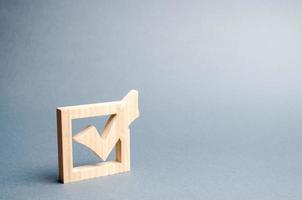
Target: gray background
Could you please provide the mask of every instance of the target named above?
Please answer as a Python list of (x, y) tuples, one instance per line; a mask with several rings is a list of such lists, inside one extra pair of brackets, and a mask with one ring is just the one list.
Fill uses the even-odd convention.
[[(8, 0), (0, 2), (0, 110), (0, 130), (1, 134), (0, 157), (0, 199), (205, 199), (291, 199), (302, 199), (302, 89), (302, 1), (257, 1), (199, 1), (133, 0), (125, 1), (12, 1)], [(57, 182), (57, 154), (55, 108), (59, 106), (119, 100), (132, 88), (139, 89), (141, 117), (131, 125), (132, 172), (64, 185)], [(77, 164), (95, 162), (96, 158), (79, 145), (74, 145)], [(76, 131), (89, 122), (102, 128), (102, 120), (88, 119), (74, 122)]]

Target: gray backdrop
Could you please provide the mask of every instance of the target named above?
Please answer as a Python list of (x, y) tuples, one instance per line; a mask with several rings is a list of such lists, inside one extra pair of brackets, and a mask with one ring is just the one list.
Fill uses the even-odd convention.
[[(302, 89), (302, 1), (293, 1), (258, 0), (246, 1), (235, 0), (221, 1), (210, 0), (196, 1), (139, 0), (117, 1), (79, 1), (1, 0), (0, 7), (0, 128), (1, 135), (0, 156), (0, 199), (177, 199), (258, 199), (302, 199)], [(57, 153), (55, 107), (60, 106), (119, 100), (132, 88), (139, 90), (141, 117), (131, 125), (132, 172), (64, 185), (57, 182)], [(96, 162), (97, 158), (80, 145), (74, 145), (77, 164)], [(102, 119), (88, 119), (74, 122), (76, 131), (89, 122), (102, 128)]]

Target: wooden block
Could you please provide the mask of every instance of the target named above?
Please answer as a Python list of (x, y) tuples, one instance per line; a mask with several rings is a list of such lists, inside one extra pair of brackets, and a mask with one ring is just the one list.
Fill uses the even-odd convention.
[[(73, 106), (63, 107), (57, 107), (57, 130), (58, 152), (59, 180), (64, 183), (76, 181), (124, 172), (130, 171), (130, 133), (129, 126), (135, 119), (139, 117), (138, 100), (138, 93), (136, 90), (132, 90), (120, 101)], [(106, 162), (76, 167), (73, 167), (73, 162), (72, 139), (79, 143), (84, 145), (99, 157)], [(101, 135), (93, 125), (89, 125), (73, 137), (72, 136), (72, 120), (82, 118), (101, 116), (105, 115), (111, 115), (107, 121)], [(114, 161), (106, 161), (110, 152), (115, 148), (116, 152), (116, 157)]]

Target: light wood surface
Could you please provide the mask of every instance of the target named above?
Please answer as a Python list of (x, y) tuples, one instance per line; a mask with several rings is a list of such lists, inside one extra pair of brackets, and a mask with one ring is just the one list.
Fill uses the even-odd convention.
[[(119, 173), (129, 171), (130, 169), (130, 133), (129, 126), (135, 119), (139, 117), (138, 100), (138, 93), (136, 90), (132, 90), (120, 101), (73, 106), (57, 108), (57, 128), (58, 150), (59, 180), (64, 183)], [(95, 164), (76, 167), (73, 167), (72, 139), (88, 148), (100, 158), (105, 161), (110, 153), (115, 147), (116, 151), (116, 159), (113, 161), (108, 161)], [(84, 118), (91, 117), (102, 116), (104, 115), (111, 115), (107, 121), (101, 135), (93, 125), (89, 125), (73, 137), (72, 136), (72, 119)]]

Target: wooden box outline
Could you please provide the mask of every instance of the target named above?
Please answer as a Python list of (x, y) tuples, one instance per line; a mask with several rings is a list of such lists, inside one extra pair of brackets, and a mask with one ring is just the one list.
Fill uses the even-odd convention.
[[(105, 161), (97, 164), (80, 166), (74, 167), (73, 164), (72, 137), (72, 120), (75, 119), (103, 116), (117, 114), (121, 115), (126, 115), (126, 112), (121, 112), (121, 110), (125, 110), (125, 103), (122, 101), (117, 101), (115, 102), (102, 103), (94, 104), (90, 104), (74, 106), (61, 107), (57, 108), (57, 128), (58, 150), (59, 179), (62, 183), (66, 183), (86, 179), (102, 176), (105, 176), (118, 173), (130, 171), (130, 138), (128, 126), (124, 123), (123, 128), (125, 128), (123, 136), (116, 145), (116, 161)], [(125, 116), (121, 118), (123, 119), (127, 118)]]

